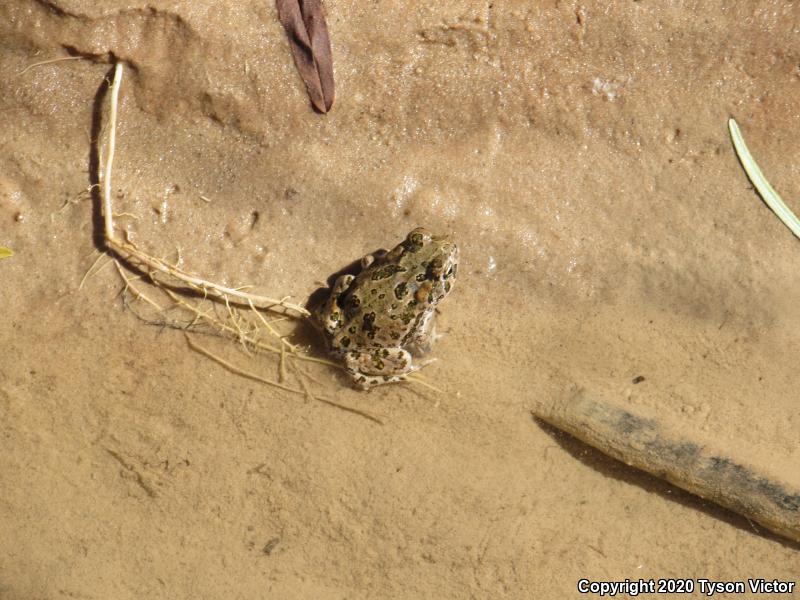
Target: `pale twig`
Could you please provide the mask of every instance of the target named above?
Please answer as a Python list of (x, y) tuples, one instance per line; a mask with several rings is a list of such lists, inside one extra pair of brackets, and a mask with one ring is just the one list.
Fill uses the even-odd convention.
[(344, 368), (341, 363), (338, 363), (331, 360), (318, 358), (304, 354), (297, 353), (295, 357), (306, 362), (324, 365), (337, 368), (344, 370)]
[(376, 417), (370, 413), (354, 408), (320, 397), (315, 396), (311, 391), (308, 385), (305, 383), (304, 376), (318, 383), (314, 378), (309, 375), (295, 363), (293, 363), (293, 367), (298, 375), (298, 379), (306, 392), (306, 394), (309, 399), (318, 401), (327, 404), (345, 411), (359, 415), (380, 425), (384, 425), (383, 421)]
[(65, 61), (76, 60), (83, 59), (83, 56), (68, 56), (66, 57), (61, 57), (42, 61), (29, 65), (17, 74), (19, 76), (23, 75), (24, 73), (33, 68), (44, 65), (49, 64)]
[(88, 279), (99, 271), (109, 263), (106, 263), (99, 268), (93, 272), (93, 270), (101, 259), (103, 258), (104, 254), (100, 253), (92, 264), (87, 270), (84, 275), (79, 285), (78, 289), (81, 290)]
[(439, 393), (445, 394), (445, 391), (429, 383), (423, 379), (420, 375), (416, 374), (410, 374), (406, 376), (406, 380), (412, 383), (421, 385)]
[(793, 233), (796, 237), (800, 238), (800, 220), (791, 210), (767, 180), (752, 156), (741, 134), (739, 127), (735, 120), (731, 118), (728, 123), (731, 136), (737, 155), (750, 180), (764, 201), (776, 215)]
[(125, 284), (125, 290), (130, 289), (136, 298), (143, 300), (155, 308), (160, 312), (163, 312), (163, 308), (157, 303), (141, 292), (133, 284), (131, 278), (128, 278), (118, 261), (114, 260), (115, 265), (118, 272)]
[[(168, 295), (173, 302), (194, 314), (196, 318), (204, 319), (222, 331), (234, 336), (238, 337), (238, 329), (224, 323), (217, 318), (201, 311), (195, 306), (187, 302), (170, 290), (162, 287), (162, 291)], [(318, 358), (301, 353), (300, 349), (296, 346), (290, 346), (291, 357), (304, 362), (318, 364), (341, 369), (343, 368), (341, 364), (325, 359)], [(248, 336), (246, 340), (248, 344), (254, 348), (268, 351), (280, 355), (284, 346), (278, 347), (273, 346), (260, 341), (252, 337)], [(274, 319), (273, 323), (283, 319)]]
[(322, 387), (323, 383), (318, 379), (311, 375), (308, 370), (303, 368), (295, 361), (292, 365), (295, 370), (304, 377), (316, 384)]
[(251, 302), (250, 304), (251, 309), (261, 321), (270, 333), (276, 337), (280, 338), (282, 344), (286, 346), (293, 352), (297, 352), (297, 347), (286, 340), (284, 336), (280, 335), (270, 323), (263, 316), (255, 307)]
[[(256, 374), (243, 370), (196, 343), (191, 340), (190, 336), (186, 335), (187, 344), (194, 350), (215, 361), (233, 373), (285, 391), (301, 395), (307, 395), (306, 391), (285, 386), (277, 382), (271, 381)], [(311, 399), (362, 417), (378, 424), (383, 425), (381, 420), (367, 412), (340, 404), (326, 398), (310, 395)]]
[(118, 237), (114, 229), (111, 193), (112, 169), (116, 143), (116, 127), (119, 93), (123, 70), (122, 63), (117, 63), (110, 92), (108, 131), (105, 164), (101, 177), (102, 181), (102, 199), (104, 222), (104, 231), (107, 244), (116, 252), (151, 269), (175, 278), (191, 288), (222, 299), (231, 298), (241, 302), (250, 302), (262, 308), (279, 312), (283, 310), (292, 312), (304, 317), (311, 315), (303, 306), (292, 303), (246, 292), (214, 283), (186, 272), (141, 251), (131, 243)]
[(233, 373), (277, 388), (282, 390), (301, 395), (305, 395), (304, 391), (296, 388), (292, 388), (267, 379), (260, 376), (241, 369), (196, 343), (187, 335), (186, 340), (189, 346), (194, 350), (217, 362)]
[[(309, 387), (303, 378), (301, 370), (296, 363), (291, 363), (294, 369), (298, 375), (298, 380), (305, 391), (308, 398), (312, 400), (316, 399), (315, 395), (311, 391)], [(283, 368), (283, 364), (281, 364), (281, 368)], [(282, 376), (286, 376), (283, 373)], [(284, 348), (282, 345), (282, 349)]]
[(248, 337), (246, 333), (240, 325), (241, 320), (238, 315), (238, 314), (233, 311), (227, 297), (224, 300), (230, 322), (232, 322), (237, 334), (237, 338), (245, 351), (249, 356), (250, 352), (247, 348), (246, 341)]
[[(194, 306), (186, 302), (173, 292), (165, 288), (161, 289), (177, 304), (193, 313), (200, 318), (204, 319), (212, 323), (221, 330), (233, 335), (237, 335), (237, 330), (215, 318), (211, 317), (204, 313)], [(280, 349), (261, 342), (250, 340), (249, 342), (252, 346), (278, 354), (280, 353)]]
[(72, 205), (76, 205), (80, 201), (81, 197), (90, 198), (90, 192), (98, 184), (93, 184), (82, 190), (76, 194), (71, 198), (66, 199), (57, 212), (51, 213), (51, 222), (55, 214), (59, 214)]
[(327, 399), (322, 397), (313, 397), (313, 399), (317, 401), (339, 409), (348, 412), (358, 415), (380, 425), (384, 425), (383, 421), (371, 414), (365, 411), (347, 406)]

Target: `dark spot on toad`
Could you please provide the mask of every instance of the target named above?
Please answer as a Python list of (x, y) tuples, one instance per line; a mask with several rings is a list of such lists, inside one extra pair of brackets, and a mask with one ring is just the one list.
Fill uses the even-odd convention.
[(399, 265), (386, 265), (377, 269), (372, 273), (371, 278), (373, 281), (388, 278), (398, 272), (405, 272), (406, 268)]
[(363, 319), (362, 330), (370, 332), (374, 330), (374, 323), (376, 316), (376, 312), (372, 312), (364, 314)]

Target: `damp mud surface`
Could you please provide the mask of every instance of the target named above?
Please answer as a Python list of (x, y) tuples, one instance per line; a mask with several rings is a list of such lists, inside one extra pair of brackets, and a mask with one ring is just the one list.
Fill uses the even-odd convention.
[[(800, 244), (755, 195), (732, 150), (725, 122), (733, 115), (766, 175), (797, 212), (800, 183), (800, 7), (789, 1), (656, 3), (652, 2), (325, 1), (336, 76), (336, 104), (325, 117), (312, 110), (272, 2), (9, 0), (0, 3), (0, 243), (16, 252), (0, 264), (0, 598), (577, 598), (577, 581), (699, 577), (720, 581), (797, 577), (799, 548), (727, 512), (537, 425), (529, 411), (572, 385), (656, 412), (665, 423), (701, 437), (796, 487), (800, 482), (800, 413), (797, 402)], [(453, 236), (462, 251), (456, 287), (439, 308), (440, 339), (423, 374), (442, 394), (417, 384), (384, 385), (366, 393), (351, 388), (344, 374), (330, 367), (314, 372), (328, 398), (379, 416), (384, 425), (238, 377), (188, 347), (181, 331), (146, 324), (122, 301), (122, 282), (111, 264), (79, 284), (97, 257), (98, 206), (80, 194), (92, 181), (91, 147), (103, 78), (110, 74), (110, 54), (125, 62), (113, 190), (119, 225), (140, 248), (225, 285), (249, 284), (269, 295), (303, 301), (333, 273), (373, 249), (392, 246), (417, 225)], [(276, 361), (215, 340), (225, 357), (273, 379)], [(80, 58), (30, 67), (33, 63), (66, 56)]]

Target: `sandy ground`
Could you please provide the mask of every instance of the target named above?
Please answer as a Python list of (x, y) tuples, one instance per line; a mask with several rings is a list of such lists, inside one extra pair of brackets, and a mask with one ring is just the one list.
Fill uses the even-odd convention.
[[(326, 118), (311, 111), (271, 1), (4, 0), (0, 5), (0, 242), (17, 253), (0, 264), (0, 597), (4, 600), (72, 598), (577, 598), (577, 579), (799, 577), (800, 549), (728, 513), (538, 426), (530, 408), (572, 386), (657, 412), (666, 421), (704, 436), (793, 485), (800, 485), (797, 386), (800, 245), (754, 194), (731, 149), (725, 120), (734, 115), (767, 175), (791, 199), (800, 185), (800, 5), (784, 0), (740, 2), (400, 1), (326, 0), (337, 79), (337, 105)], [(68, 202), (88, 186), (93, 113), (110, 52), (126, 62), (114, 193), (122, 227), (154, 255), (174, 258), (179, 247), (186, 268), (228, 284), (255, 283), (265, 292), (304, 300), (328, 275), (372, 249), (396, 243), (416, 224), (454, 235), (463, 254), (457, 287), (443, 305), (439, 324), (447, 333), (423, 374), (445, 394), (410, 384), (356, 392), (334, 368), (316, 372), (328, 397), (381, 416), (383, 426), (323, 404), (291, 397), (225, 370), (187, 347), (182, 332), (143, 324), (120, 300), (121, 281), (111, 265), (78, 286), (96, 257), (97, 207), (87, 200)], [(274, 378), (277, 364), (267, 356), (249, 357), (219, 339), (214, 347), (239, 364)], [(85, 57), (19, 71), (32, 63), (71, 54)]]

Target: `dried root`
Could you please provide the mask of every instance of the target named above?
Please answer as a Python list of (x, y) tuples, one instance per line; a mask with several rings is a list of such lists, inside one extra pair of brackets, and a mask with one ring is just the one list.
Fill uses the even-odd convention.
[[(236, 340), (245, 354), (264, 352), (275, 354), (279, 359), (279, 380), (274, 381), (241, 368), (186, 335), (189, 348), (216, 362), (229, 371), (291, 394), (299, 395), (358, 415), (377, 423), (382, 421), (369, 413), (343, 405), (313, 393), (308, 383), (314, 379), (298, 363), (307, 363), (338, 367), (336, 363), (308, 355), (300, 346), (289, 341), (288, 325), (295, 325), (297, 320), (307, 318), (310, 314), (305, 308), (286, 299), (271, 298), (247, 292), (240, 288), (226, 287), (185, 271), (143, 251), (115, 232), (113, 207), (111, 197), (111, 179), (115, 150), (119, 92), (123, 71), (122, 65), (117, 63), (109, 95), (107, 132), (101, 152), (103, 168), (99, 178), (105, 242), (112, 252), (140, 270), (144, 275), (134, 275), (127, 271), (119, 261), (113, 260), (125, 286), (122, 292), (125, 303), (142, 319), (149, 323), (181, 329), (185, 332), (210, 333)], [(81, 285), (104, 265), (96, 269), (99, 257), (85, 275)], [(149, 284), (154, 290), (145, 292), (139, 281)], [(277, 317), (267, 318), (263, 311), (278, 313)], [(297, 384), (288, 384), (290, 370)], [(167, 302), (154, 300), (155, 294), (163, 297)], [(180, 288), (188, 288), (190, 293), (181, 293)]]
[(289, 302), (285, 299), (275, 299), (245, 292), (240, 289), (223, 286), (182, 270), (160, 259), (154, 257), (140, 250), (133, 244), (117, 235), (114, 226), (114, 216), (111, 198), (111, 189), (112, 171), (116, 142), (116, 127), (119, 93), (123, 72), (123, 65), (117, 62), (110, 91), (108, 131), (105, 147), (105, 157), (104, 168), (101, 174), (101, 190), (104, 224), (105, 243), (117, 254), (148, 271), (165, 275), (173, 280), (207, 296), (212, 296), (227, 302), (239, 302), (269, 310), (306, 318), (311, 314), (302, 306)]

